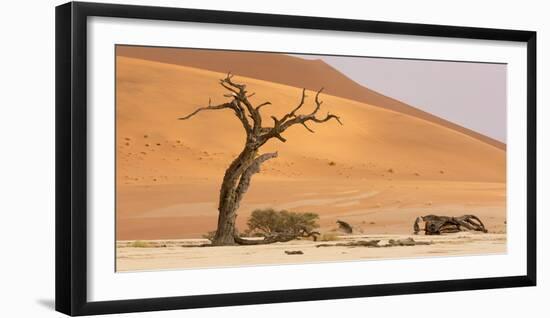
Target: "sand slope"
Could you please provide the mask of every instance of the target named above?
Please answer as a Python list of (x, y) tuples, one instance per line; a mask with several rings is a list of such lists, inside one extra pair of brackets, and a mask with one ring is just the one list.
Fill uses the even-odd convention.
[(384, 95), (358, 84), (321, 60), (306, 60), (296, 57), (280, 54), (211, 50), (123, 46), (117, 46), (117, 55), (198, 68), (223, 73), (230, 71), (235, 74), (296, 87), (302, 87), (312, 90), (317, 90), (321, 87), (325, 87), (328, 94), (358, 101), (421, 118), (454, 130), (461, 132), (499, 148), (505, 149), (506, 145), (498, 141), (448, 121)]
[[(342, 117), (344, 127), (334, 122), (313, 126), (314, 135), (301, 127), (294, 127), (285, 132), (286, 144), (274, 139), (265, 145), (264, 152), (278, 150), (280, 157), (267, 163), (256, 177), (242, 205), (238, 221), (242, 228), (247, 215), (253, 208), (269, 206), (320, 213), (322, 229), (332, 229), (335, 219), (343, 217), (367, 232), (408, 232), (416, 215), (440, 211), (452, 214), (476, 213), (484, 217), (492, 229), (502, 231), (505, 217), (505, 151), (473, 137), (416, 117), (348, 99), (322, 94), (323, 112), (329, 111)], [(204, 112), (187, 121), (176, 120), (211, 100), (213, 104), (225, 101), (223, 89), (217, 83), (223, 74), (200, 69), (125, 57), (117, 57), (117, 239), (158, 239), (198, 237), (215, 226), (218, 188), (225, 169), (243, 145), (244, 133), (239, 122), (229, 110)], [(236, 76), (235, 81), (245, 82), (256, 95), (250, 100), (256, 104), (268, 100), (274, 104), (265, 108), (265, 118), (272, 114), (280, 116), (297, 104), (301, 89), (276, 83)], [(311, 98), (303, 111), (313, 108)]]

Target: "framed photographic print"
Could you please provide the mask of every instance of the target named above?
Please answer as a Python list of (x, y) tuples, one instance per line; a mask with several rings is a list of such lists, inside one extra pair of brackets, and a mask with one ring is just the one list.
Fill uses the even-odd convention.
[(482, 289), (536, 285), (536, 32), (525, 31), (171, 8), (71, 2), (56, 8), (56, 310), (71, 315), (83, 315)]

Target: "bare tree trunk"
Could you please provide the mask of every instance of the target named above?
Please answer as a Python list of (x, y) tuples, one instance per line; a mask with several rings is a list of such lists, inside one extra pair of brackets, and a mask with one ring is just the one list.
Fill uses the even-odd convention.
[(235, 239), (238, 235), (235, 225), (238, 210), (241, 201), (250, 186), (251, 179), (254, 174), (260, 171), (261, 164), (269, 159), (277, 157), (277, 153), (267, 153), (257, 156), (257, 150), (253, 143), (247, 145), (241, 153), (232, 163), (226, 171), (220, 190), (219, 213), (217, 230), (212, 242), (213, 245), (233, 245), (239, 243)]
[(236, 188), (241, 175), (252, 162), (257, 151), (247, 146), (246, 146), (238, 157), (234, 160), (226, 171), (224, 177), (220, 190), (220, 193), (218, 209), (219, 213), (216, 233), (213, 239), (213, 245), (232, 245), (236, 244), (234, 237), (236, 232), (235, 223), (237, 215), (237, 210), (240, 202), (237, 201)]

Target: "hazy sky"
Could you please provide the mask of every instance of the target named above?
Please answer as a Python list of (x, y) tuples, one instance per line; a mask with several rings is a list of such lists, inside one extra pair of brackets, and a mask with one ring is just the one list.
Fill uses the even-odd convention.
[(385, 95), (394, 98), (435, 115), (503, 142), (506, 142), (506, 64), (496, 64), (413, 60), (355, 57), (303, 55), (292, 55), (298, 57), (310, 59), (321, 59), (347, 76), (360, 84)]

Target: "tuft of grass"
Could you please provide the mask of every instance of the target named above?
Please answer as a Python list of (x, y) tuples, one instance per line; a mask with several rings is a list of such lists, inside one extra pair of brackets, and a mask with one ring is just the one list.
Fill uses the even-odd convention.
[(327, 164), (330, 166), (334, 166), (337, 164), (333, 161), (331, 161)]
[(212, 241), (216, 233), (216, 230), (212, 231), (210, 231), (205, 234), (202, 235), (202, 237), (211, 241)]
[(143, 241), (137, 240), (138, 241), (133, 241), (129, 246), (129, 247), (140, 248), (144, 248), (151, 247), (149, 243)]
[(330, 233), (330, 232), (328, 233), (323, 233), (319, 239), (321, 241), (335, 241), (339, 240), (339, 236), (335, 233)]

